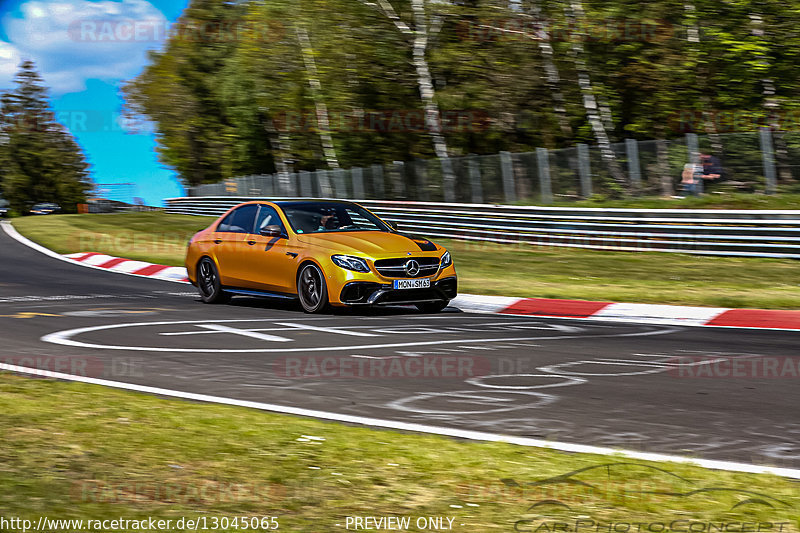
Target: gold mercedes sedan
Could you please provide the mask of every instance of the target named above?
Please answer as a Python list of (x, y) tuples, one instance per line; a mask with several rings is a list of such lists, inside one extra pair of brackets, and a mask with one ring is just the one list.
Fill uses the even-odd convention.
[(252, 201), (235, 206), (209, 226), (192, 237), (187, 250), (186, 264), (189, 280), (198, 288), (202, 301), (209, 303), (226, 303), (232, 295), (266, 296), (297, 299), (307, 313), (322, 312), (330, 306), (372, 306), (412, 304), (424, 312), (441, 312), (457, 294), (457, 275), (449, 252), (428, 239), (399, 232), (396, 226), (383, 220), (356, 203), (330, 200), (287, 200), (283, 201)]

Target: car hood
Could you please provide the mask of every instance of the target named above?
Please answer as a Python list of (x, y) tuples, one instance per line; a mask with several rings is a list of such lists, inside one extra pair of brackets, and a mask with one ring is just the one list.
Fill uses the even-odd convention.
[(367, 256), (379, 258), (402, 253), (410, 252), (414, 255), (441, 251), (440, 247), (428, 240), (417, 236), (395, 233), (372, 231), (357, 231), (355, 232), (327, 233), (306, 234), (297, 236), (298, 240), (309, 245), (325, 248), (334, 253), (346, 254), (356, 252)]

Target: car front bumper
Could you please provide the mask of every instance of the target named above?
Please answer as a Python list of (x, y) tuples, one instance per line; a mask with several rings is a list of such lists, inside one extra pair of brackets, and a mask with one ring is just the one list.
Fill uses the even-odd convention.
[(457, 293), (457, 276), (449, 276), (437, 279), (431, 282), (431, 287), (422, 289), (393, 289), (391, 283), (383, 283), (368, 281), (352, 281), (344, 285), (339, 295), (339, 303), (348, 306), (370, 305), (375, 306), (409, 304), (448, 301), (456, 297)]

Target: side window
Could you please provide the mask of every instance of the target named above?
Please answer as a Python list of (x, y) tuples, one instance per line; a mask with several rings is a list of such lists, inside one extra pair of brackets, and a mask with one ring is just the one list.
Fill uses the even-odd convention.
[(232, 212), (221, 221), (217, 228), (217, 232), (250, 233), (252, 230), (259, 205), (252, 204), (246, 205), (237, 209)]
[(285, 232), (284, 226), (276, 210), (270, 206), (266, 205), (261, 205), (256, 221), (255, 232), (257, 235), (263, 227), (271, 225), (277, 225), (281, 227), (281, 230)]
[(356, 225), (365, 227), (370, 228), (375, 226), (375, 224), (358, 212), (350, 209), (346, 209), (346, 211), (349, 216), (351, 223)]
[(233, 219), (235, 211), (228, 214), (218, 225), (216, 231), (219, 232), (229, 232), (231, 231), (230, 227), (232, 226)]
[(233, 226), (230, 231), (241, 233), (251, 233), (253, 230), (255, 219), (259, 206), (255, 204), (251, 204), (238, 208), (234, 213)]

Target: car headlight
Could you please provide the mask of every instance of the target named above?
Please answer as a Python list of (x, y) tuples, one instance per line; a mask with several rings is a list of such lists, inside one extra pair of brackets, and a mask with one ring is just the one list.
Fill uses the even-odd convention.
[(346, 255), (334, 255), (330, 257), (334, 263), (342, 268), (358, 272), (369, 272), (370, 270), (366, 261), (360, 258)]
[(449, 251), (446, 251), (441, 258), (440, 263), (441, 268), (449, 267), (452, 263), (452, 259), (450, 255)]

